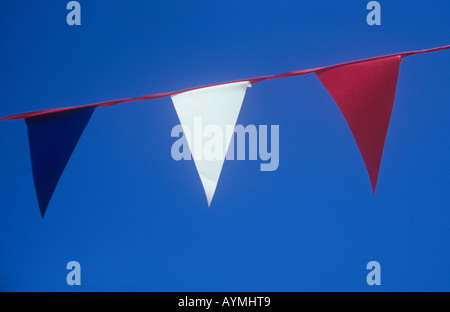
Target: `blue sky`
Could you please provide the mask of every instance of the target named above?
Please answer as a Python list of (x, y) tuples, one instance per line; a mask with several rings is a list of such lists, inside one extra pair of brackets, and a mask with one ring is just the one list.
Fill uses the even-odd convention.
[[(59, 183), (43, 221), (40, 216), (33, 183), (25, 121), (0, 122), (0, 162), (3, 168), (0, 177), (0, 290), (13, 291), (415, 291), (449, 291), (450, 259), (449, 161), (449, 51), (406, 57), (401, 64), (397, 93), (385, 147), (376, 194), (372, 195), (369, 178), (351, 133), (336, 104), (314, 74), (261, 82), (248, 89), (238, 121), (242, 125), (280, 125), (280, 166), (276, 172), (259, 172), (259, 161), (226, 161), (211, 208), (207, 207), (205, 195), (193, 161), (174, 161), (171, 157), (171, 129), (179, 122), (170, 98), (122, 104), (95, 111)], [(41, 109), (72, 106), (187, 88), (212, 83), (321, 66), (404, 51), (431, 48), (449, 44), (450, 25), (448, 1), (381, 1), (381, 26), (366, 25), (366, 1), (118, 1), (81, 1), (81, 27), (66, 25), (66, 1), (5, 1), (0, 12), (0, 82), (2, 94), (0, 116)], [(76, 259), (82, 267), (82, 285), (70, 287), (66, 284), (66, 263)], [(381, 263), (382, 286), (366, 285), (366, 264), (373, 259)]]

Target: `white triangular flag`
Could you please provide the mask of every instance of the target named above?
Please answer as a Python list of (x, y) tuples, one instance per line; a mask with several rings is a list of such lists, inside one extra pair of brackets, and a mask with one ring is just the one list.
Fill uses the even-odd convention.
[(243, 81), (198, 89), (177, 94), (171, 96), (175, 108), (181, 124), (194, 160), (196, 167), (203, 185), (209, 206), (213, 198), (227, 152), (243, 101), (247, 87), (251, 86), (248, 81)]

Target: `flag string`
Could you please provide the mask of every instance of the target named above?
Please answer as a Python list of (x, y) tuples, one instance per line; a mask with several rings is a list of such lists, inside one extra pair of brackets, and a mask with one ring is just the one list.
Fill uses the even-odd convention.
[(352, 61), (328, 66), (309, 69), (298, 70), (280, 74), (263, 76), (224, 82), (194, 87), (177, 91), (159, 93), (130, 98), (111, 100), (92, 104), (77, 106), (61, 108), (41, 110), (17, 114), (1, 118), (0, 121), (23, 119), (43, 115), (67, 111), (93, 107), (101, 107), (110, 106), (122, 103), (155, 99), (174, 95), (176, 94), (203, 88), (239, 82), (247, 81), (253, 84), (261, 81), (282, 78), (298, 76), (317, 72), (321, 70), (336, 68), (342, 66), (391, 57), (400, 56), (401, 58), (413, 55), (438, 51), (448, 49), (450, 49), (450, 45), (428, 49), (404, 52)]

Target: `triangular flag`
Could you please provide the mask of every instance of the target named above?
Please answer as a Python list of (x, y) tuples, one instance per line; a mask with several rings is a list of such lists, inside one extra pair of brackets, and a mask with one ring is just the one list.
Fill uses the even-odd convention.
[(57, 184), (68, 162), (77, 143), (90, 119), (95, 107), (70, 110), (31, 117), (25, 119), (27, 125), (34, 182), (42, 218), (44, 217), (46, 211)]
[(364, 161), (371, 181), (373, 194), (375, 192), (384, 145), (394, 101), (401, 56), (390, 57), (344, 65), (318, 71), (317, 76), (338, 105), (352, 132)]
[[(187, 140), (208, 201), (209, 207), (215, 192), (218, 181), (232, 136), (229, 133), (230, 126), (234, 130), (247, 88), (251, 84), (247, 81), (244, 81), (207, 87), (177, 94), (171, 96), (185, 136), (193, 136)], [(203, 127), (207, 131), (208, 126), (211, 131), (210, 135), (222, 135), (222, 139), (217, 141), (219, 146), (215, 146), (213, 158), (205, 154), (209, 151), (208, 146), (211, 146), (211, 141), (215, 138), (204, 137)]]

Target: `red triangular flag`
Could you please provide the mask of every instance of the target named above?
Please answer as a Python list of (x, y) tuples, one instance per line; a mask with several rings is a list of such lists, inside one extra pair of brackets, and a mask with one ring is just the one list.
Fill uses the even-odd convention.
[(364, 161), (371, 181), (373, 194), (375, 192), (382, 155), (386, 136), (394, 101), (401, 56), (390, 57), (344, 65), (318, 71), (317, 76), (334, 99), (346, 120), (352, 132)]

